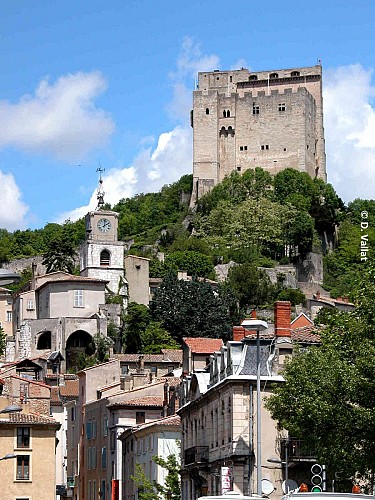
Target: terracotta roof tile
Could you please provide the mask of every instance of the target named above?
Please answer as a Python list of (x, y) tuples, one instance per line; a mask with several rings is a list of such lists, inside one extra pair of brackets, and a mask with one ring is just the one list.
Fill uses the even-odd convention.
[(320, 337), (319, 332), (321, 328), (311, 325), (312, 326), (306, 326), (297, 328), (291, 331), (291, 335), (292, 341), (302, 343), (311, 343), (316, 344), (322, 342)]
[(60, 425), (56, 420), (51, 417), (44, 415), (33, 413), (25, 413), (21, 412), (19, 413), (15, 413), (9, 414), (9, 418), (1, 422), (4, 423), (8, 422), (13, 423), (42, 424), (47, 424), (45, 425), (51, 424)]
[(203, 338), (193, 338), (189, 337), (183, 339), (184, 343), (190, 348), (192, 352), (197, 353), (206, 354), (210, 354), (214, 352), (219, 350), (223, 346), (223, 342), (221, 339)]
[(61, 396), (67, 398), (78, 398), (79, 394), (79, 380), (77, 379), (72, 380), (70, 379), (65, 379), (65, 385), (60, 385), (59, 387)]
[(182, 350), (171, 350), (171, 352), (168, 350), (164, 350), (161, 354), (118, 354), (114, 354), (113, 358), (120, 361), (125, 362), (138, 362), (140, 356), (143, 356), (143, 361), (146, 363), (152, 362), (156, 363), (160, 362), (182, 362)]
[(181, 418), (177, 415), (172, 415), (170, 416), (164, 417), (160, 419), (154, 420), (152, 422), (144, 423), (146, 424), (141, 424), (136, 427), (136, 430), (139, 430), (147, 428), (154, 426), (158, 426), (162, 425), (169, 426), (181, 426)]
[(121, 406), (147, 407), (152, 406), (163, 407), (163, 403), (164, 403), (163, 397), (153, 396), (144, 396), (142, 397), (128, 400), (111, 404), (110, 407)]

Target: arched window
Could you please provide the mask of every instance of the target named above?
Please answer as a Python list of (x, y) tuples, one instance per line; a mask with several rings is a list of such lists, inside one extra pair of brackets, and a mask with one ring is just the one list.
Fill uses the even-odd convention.
[(228, 135), (227, 131), (226, 131), (225, 127), (223, 127), (221, 128), (219, 133), (220, 137), (227, 137)]
[(258, 79), (257, 75), (250, 75), (249, 77), (249, 81), (256, 80)]
[(270, 79), (276, 79), (278, 78), (278, 74), (276, 73), (271, 73), (269, 76)]
[(209, 115), (209, 108), (206, 108), (206, 115)]
[(292, 77), (296, 77), (300, 76), (300, 72), (298, 71), (294, 71), (290, 73), (292, 74), (291, 75)]
[(230, 110), (227, 110), (227, 117), (230, 117)]
[(223, 117), (226, 117), (227, 115), (227, 113), (225, 109), (223, 112)]
[(109, 266), (110, 264), (110, 252), (106, 249), (102, 251), (100, 255), (100, 265), (103, 266)]
[(51, 341), (51, 332), (49, 331), (45, 331), (39, 336), (37, 344), (37, 350), (42, 350), (51, 349), (52, 342)]

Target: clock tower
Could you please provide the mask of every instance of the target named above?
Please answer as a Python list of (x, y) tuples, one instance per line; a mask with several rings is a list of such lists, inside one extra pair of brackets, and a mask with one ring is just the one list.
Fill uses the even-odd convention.
[[(84, 243), (80, 247), (79, 253), (80, 257), (80, 275), (109, 281), (108, 286), (109, 290), (115, 294), (126, 295), (126, 281), (124, 277), (124, 242), (118, 240), (118, 220), (119, 214), (113, 211), (103, 209), (104, 203), (104, 193), (102, 189), (102, 179), (100, 174), (99, 186), (97, 196), (98, 202), (98, 206), (96, 210), (88, 213), (85, 218), (86, 228), (86, 238)], [(99, 169), (100, 173), (104, 170)]]

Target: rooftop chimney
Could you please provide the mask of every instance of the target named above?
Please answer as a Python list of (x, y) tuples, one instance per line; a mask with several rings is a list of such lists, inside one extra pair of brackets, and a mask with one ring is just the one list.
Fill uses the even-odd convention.
[(288, 301), (276, 301), (274, 307), (274, 312), (275, 334), (276, 337), (291, 337), (291, 303)]
[[(249, 332), (249, 330), (244, 328), (243, 326), (234, 326), (232, 330), (232, 333), (233, 341), (240, 341), (248, 335), (253, 332)], [(256, 319), (256, 310), (252, 310), (254, 311), (251, 311), (250, 318), (252, 319)], [(254, 330), (255, 335), (257, 331)]]

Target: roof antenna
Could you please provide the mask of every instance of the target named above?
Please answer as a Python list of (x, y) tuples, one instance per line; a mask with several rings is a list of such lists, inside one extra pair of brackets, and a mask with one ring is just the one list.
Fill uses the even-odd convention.
[(102, 172), (105, 172), (105, 169), (102, 169), (101, 165), (99, 163), (99, 167), (96, 170), (96, 172), (99, 172), (99, 185), (97, 191), (97, 199), (98, 201), (97, 210), (102, 209), (104, 205), (104, 197), (105, 193), (103, 189), (103, 185)]

